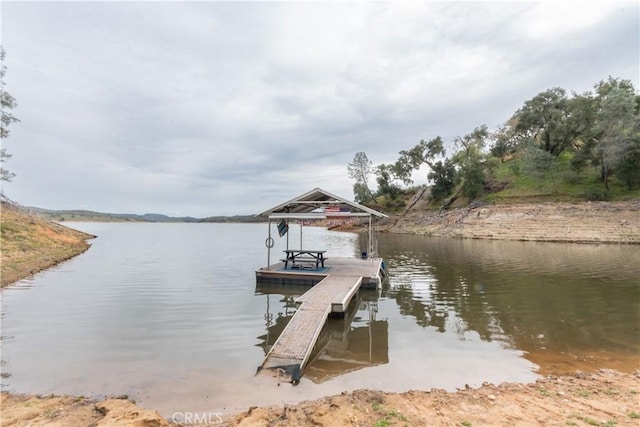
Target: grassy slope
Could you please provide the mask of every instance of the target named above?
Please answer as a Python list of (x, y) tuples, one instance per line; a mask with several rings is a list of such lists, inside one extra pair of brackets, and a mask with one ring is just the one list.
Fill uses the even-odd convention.
[[(488, 204), (503, 205), (555, 202), (580, 203), (591, 201), (629, 201), (640, 200), (640, 187), (630, 190), (614, 176), (609, 179), (610, 190), (606, 192), (595, 168), (588, 168), (578, 173), (572, 170), (570, 163), (572, 154), (566, 153), (560, 156), (554, 170), (536, 178), (524, 172), (522, 159), (516, 158), (500, 163), (494, 173), (493, 184), (503, 189), (485, 195), (480, 199)], [(412, 187), (395, 200), (389, 200), (387, 196), (379, 196), (376, 201), (375, 209), (379, 209), (390, 215), (404, 214), (406, 209), (411, 203), (417, 189)], [(440, 210), (444, 201), (435, 202), (427, 200), (416, 205), (416, 210)], [(456, 200), (448, 207), (453, 208), (462, 208), (467, 206), (471, 201), (460, 196), (458, 190)]]
[(81, 253), (88, 249), (89, 245), (86, 240), (95, 237), (63, 226), (34, 215), (30, 214), (17, 206), (2, 202), (0, 243), (1, 251), (0, 285), (5, 286)]
[(640, 199), (640, 189), (629, 190), (626, 186), (613, 177), (609, 180), (610, 190), (605, 192), (604, 185), (599, 179), (597, 170), (593, 168), (587, 168), (579, 174), (570, 168), (571, 154), (565, 153), (559, 157), (556, 170), (547, 172), (544, 177), (535, 178), (522, 172), (522, 159), (516, 158), (500, 164), (495, 173), (496, 179), (500, 182), (509, 183), (505, 189), (489, 195), (485, 198), (488, 202), (498, 204), (505, 204), (535, 202), (575, 202), (598, 201), (624, 201)]
[[(609, 181), (610, 190), (606, 191), (596, 168), (588, 167), (578, 173), (571, 169), (571, 153), (564, 153), (558, 159), (553, 171), (547, 172), (544, 176), (536, 177), (523, 171), (523, 163), (521, 158), (514, 158), (498, 164), (489, 180), (488, 186), (495, 189), (479, 198), (480, 204), (505, 206), (553, 203), (584, 204), (586, 210), (591, 205), (587, 202), (640, 202), (640, 188), (629, 189), (615, 177), (611, 177)], [(424, 235), (424, 214), (440, 212), (447, 200), (435, 201), (429, 197), (429, 191), (422, 193), (420, 187), (411, 187), (394, 199), (390, 199), (387, 195), (377, 196), (375, 204), (365, 203), (370, 207), (383, 212), (390, 216), (389, 223), (395, 224), (401, 221), (415, 225), (420, 231), (414, 231)], [(447, 206), (449, 210), (468, 207), (473, 201), (461, 196), (460, 187), (454, 191), (453, 201)], [(338, 229), (358, 229), (358, 226), (350, 225)], [(633, 210), (635, 207), (625, 207)]]

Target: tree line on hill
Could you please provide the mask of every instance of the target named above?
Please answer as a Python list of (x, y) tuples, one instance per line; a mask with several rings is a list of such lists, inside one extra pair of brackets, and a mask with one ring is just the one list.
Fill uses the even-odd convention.
[[(485, 124), (477, 127), (470, 133), (452, 141), (453, 153), (447, 157), (444, 140), (439, 136), (429, 140), (422, 140), (413, 147), (399, 152), (399, 156), (394, 163), (374, 165), (364, 152), (357, 153), (347, 168), (350, 178), (355, 180), (353, 187), (355, 201), (367, 204), (376, 204), (378, 199), (394, 200), (413, 185), (412, 175), (421, 168), (426, 169), (432, 200), (448, 206), (454, 199), (463, 198), (471, 201), (500, 190), (509, 184), (498, 180), (497, 173), (503, 163), (518, 159), (512, 168), (514, 174), (527, 176), (533, 180), (552, 179), (556, 188), (563, 177), (556, 173), (562, 165), (567, 165), (574, 174), (593, 171), (601, 186), (600, 197), (606, 198), (613, 178), (622, 189), (631, 190), (640, 186), (640, 98), (631, 81), (610, 77), (594, 85), (593, 91), (567, 94), (565, 89), (557, 87), (546, 90), (526, 101), (507, 121), (491, 133)], [(367, 182), (373, 174), (378, 188), (372, 191)]]

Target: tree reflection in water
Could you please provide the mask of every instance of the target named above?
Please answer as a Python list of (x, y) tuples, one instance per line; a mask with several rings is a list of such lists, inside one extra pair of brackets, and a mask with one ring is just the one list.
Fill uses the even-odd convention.
[(621, 246), (441, 239), (402, 235), (384, 235), (379, 238), (380, 252), (389, 266), (389, 278), (382, 290), (382, 297), (394, 300), (402, 315), (413, 317), (418, 325), (456, 334), (463, 340), (467, 331), (475, 331), (483, 341), (501, 341), (509, 347), (526, 351), (562, 354), (571, 359), (591, 357), (598, 353), (606, 353), (608, 357), (636, 360), (640, 347), (640, 285), (638, 281), (640, 274), (640, 250), (636, 247)]

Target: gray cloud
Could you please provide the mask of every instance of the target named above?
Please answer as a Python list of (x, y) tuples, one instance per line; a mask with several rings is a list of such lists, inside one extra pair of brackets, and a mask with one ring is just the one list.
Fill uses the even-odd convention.
[(638, 3), (538, 3), (452, 2), (349, 3), (140, 2), (2, 2), (2, 43), (7, 51), (7, 88), (20, 102), (15, 115), (21, 119), (4, 145), (15, 156), (8, 165), (18, 176), (3, 189), (12, 198), (26, 204), (54, 208), (74, 208), (141, 213), (151, 212), (198, 216), (255, 213), (317, 186), (350, 198), (352, 189), (345, 167), (357, 151), (365, 151), (375, 164), (394, 161), (399, 151), (440, 134), (448, 142), (484, 123), (493, 128), (507, 119), (525, 100), (554, 85), (581, 92), (610, 75), (638, 81)]

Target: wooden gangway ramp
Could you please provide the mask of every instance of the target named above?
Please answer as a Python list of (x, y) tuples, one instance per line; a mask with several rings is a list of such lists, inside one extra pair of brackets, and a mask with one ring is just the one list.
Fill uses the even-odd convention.
[(362, 276), (335, 276), (329, 275), (314, 286), (295, 301), (299, 304), (298, 309), (268, 353), (263, 363), (258, 369), (258, 373), (269, 371), (280, 380), (287, 381), (297, 384), (302, 376), (302, 372), (310, 357), (315, 344), (330, 313), (345, 313), (351, 299), (357, 292), (362, 282)]

